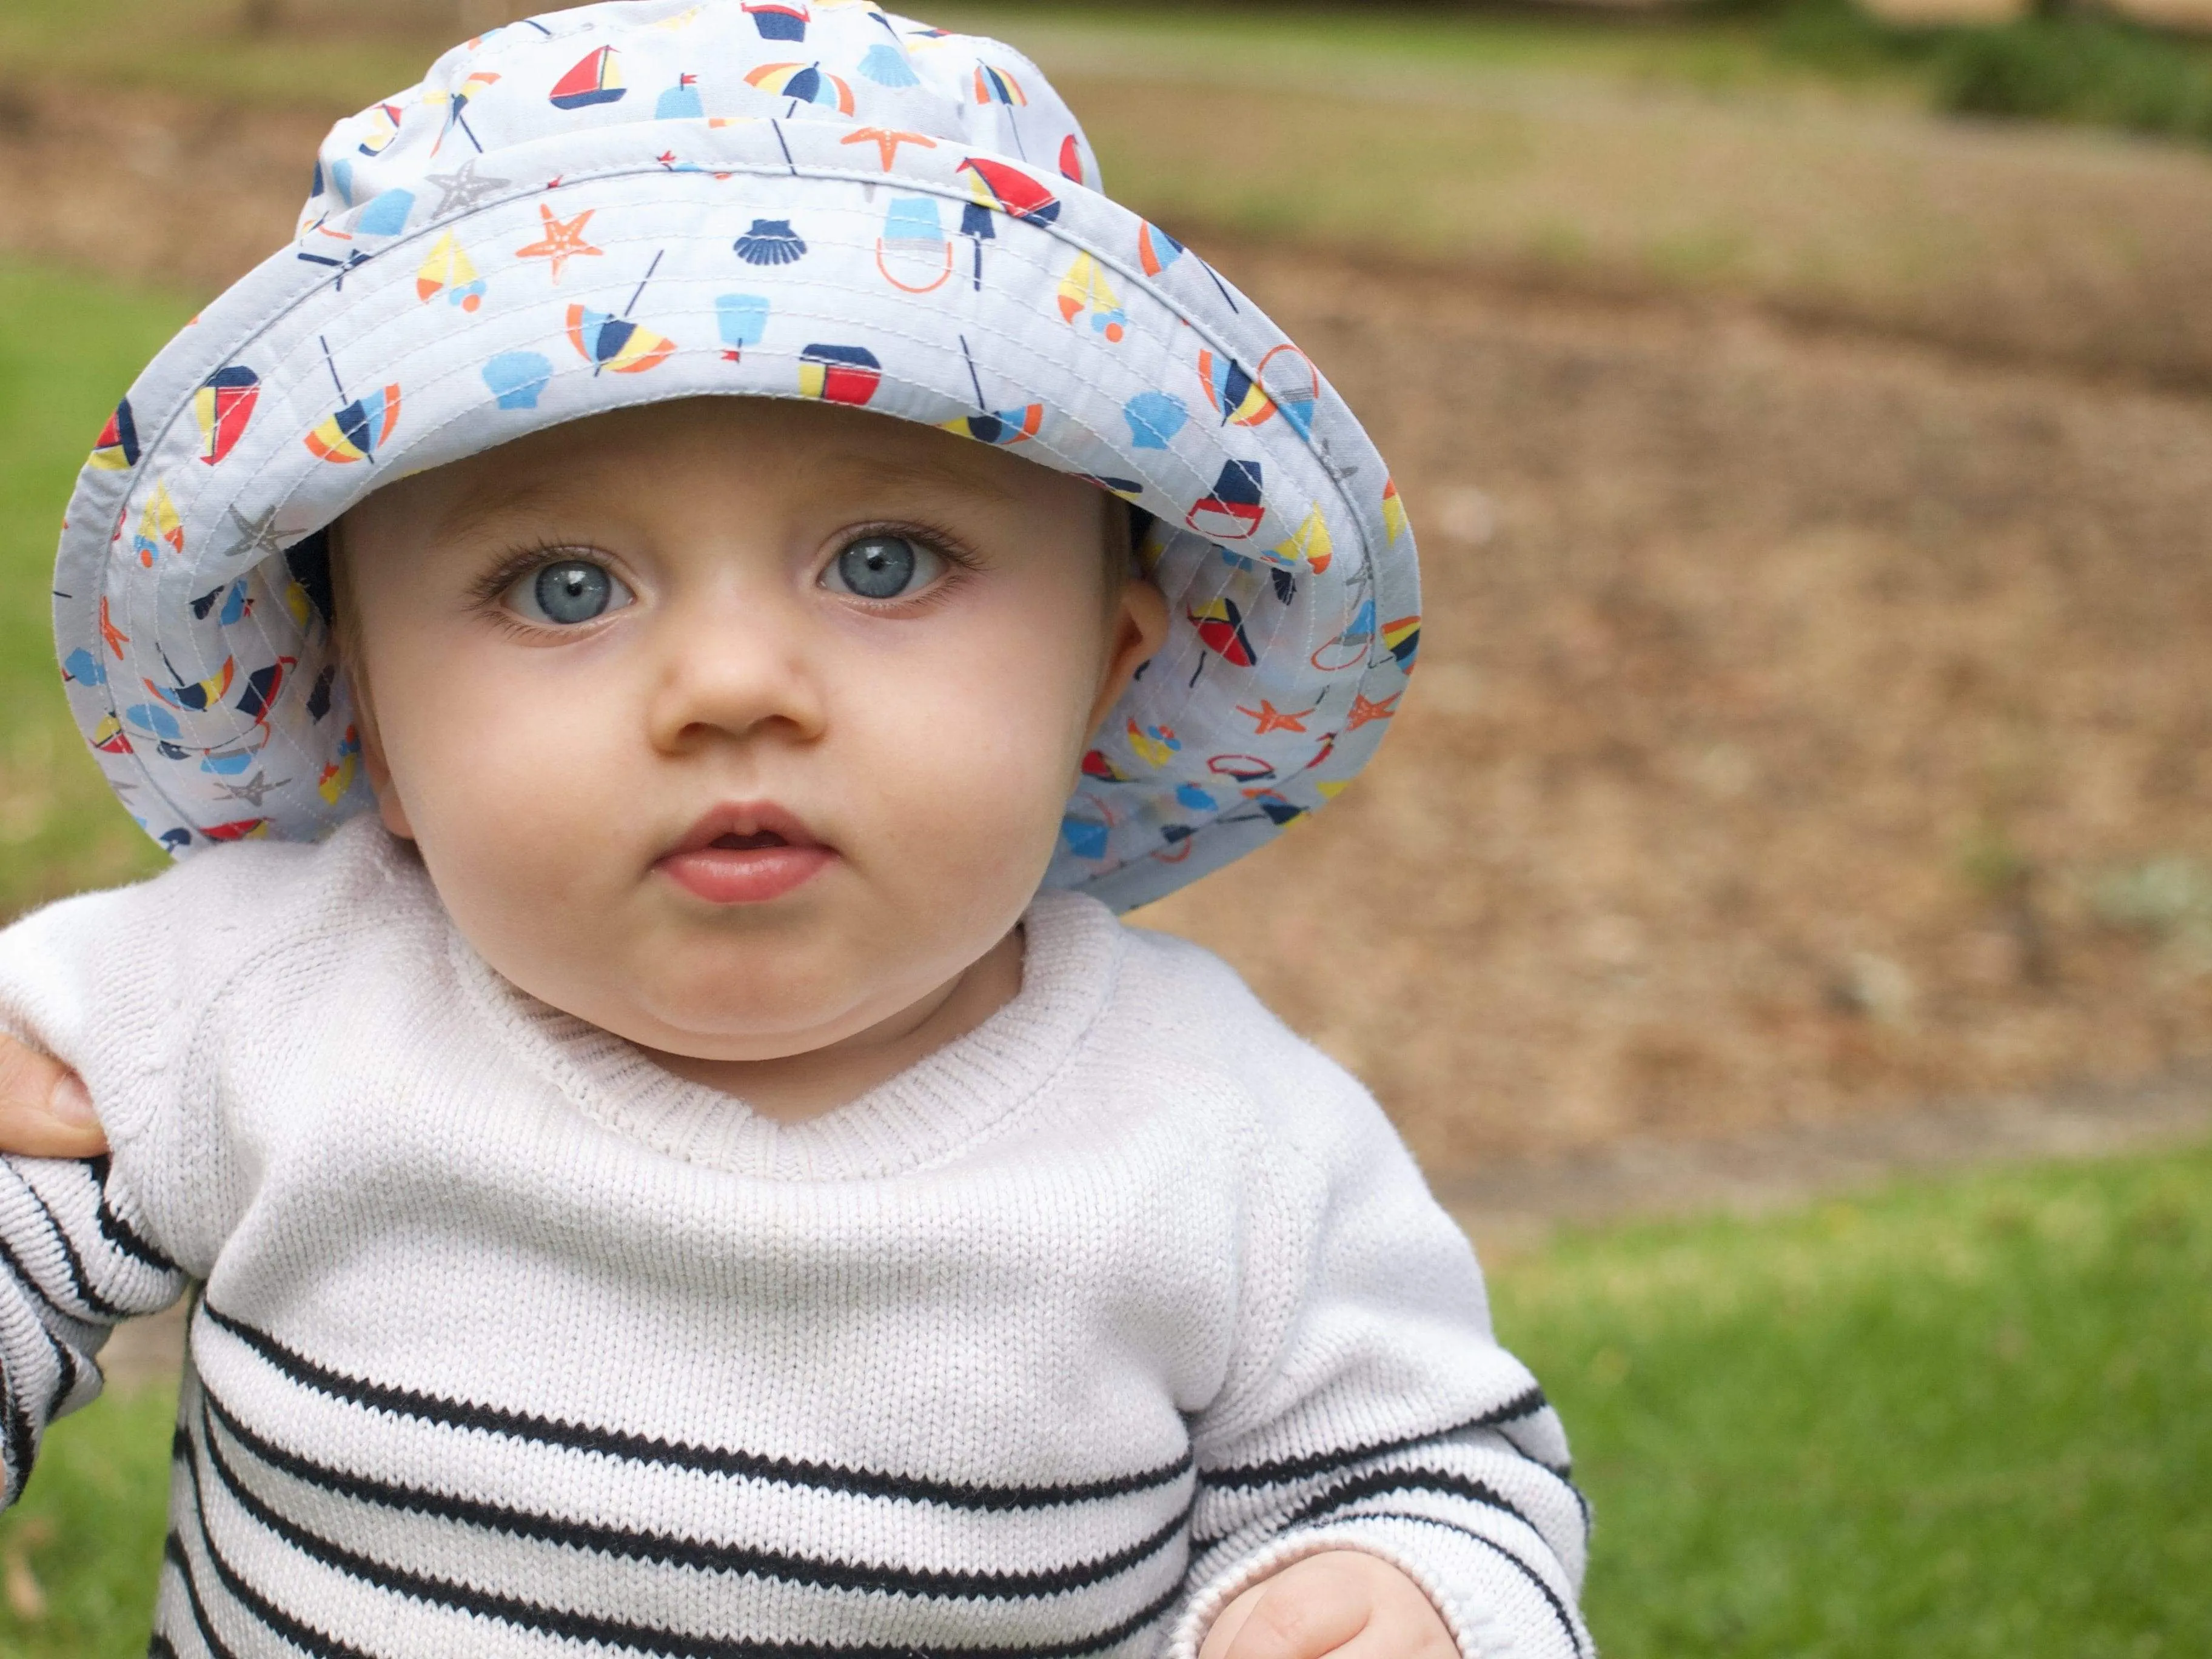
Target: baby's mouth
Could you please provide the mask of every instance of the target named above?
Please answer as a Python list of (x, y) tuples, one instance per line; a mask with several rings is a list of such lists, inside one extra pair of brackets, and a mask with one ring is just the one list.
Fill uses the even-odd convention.
[(676, 847), (657, 861), (653, 868), (696, 898), (717, 905), (769, 903), (806, 884), (837, 858), (835, 849), (821, 842), (797, 817), (773, 803), (730, 803), (708, 811)]
[(749, 834), (727, 833), (716, 837), (705, 850), (750, 851), (763, 848), (787, 847), (792, 844), (781, 835), (771, 830)]

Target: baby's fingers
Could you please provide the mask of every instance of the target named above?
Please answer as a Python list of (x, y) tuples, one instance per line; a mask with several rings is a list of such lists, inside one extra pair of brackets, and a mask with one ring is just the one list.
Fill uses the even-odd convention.
[(1346, 1571), (1340, 1557), (1329, 1554), (1309, 1558), (1245, 1591), (1222, 1612), (1201, 1650), (1200, 1659), (1318, 1659), (1339, 1654), (1369, 1626), (1371, 1604), (1356, 1571)]
[(48, 1158), (83, 1158), (104, 1154), (109, 1148), (88, 1093), (76, 1076), (57, 1061), (0, 1034), (0, 1153)]

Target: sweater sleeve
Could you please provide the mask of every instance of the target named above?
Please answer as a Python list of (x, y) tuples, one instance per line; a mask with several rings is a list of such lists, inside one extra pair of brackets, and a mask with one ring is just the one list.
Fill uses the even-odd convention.
[(1532, 1375), (1493, 1339), (1480, 1273), (1464, 1235), (1433, 1200), (1409, 1153), (1365, 1090), (1302, 1043), (1295, 1054), (1257, 1069), (1275, 1073), (1249, 1147), (1248, 1213), (1241, 1244), (1243, 1313), (1225, 1387), (1197, 1420), (1192, 1595), (1167, 1653), (1192, 1659), (1215, 1616), (1241, 1592), (1308, 1554), (1347, 1548), (1390, 1561), (1427, 1591), (1468, 1659), (1589, 1659), (1593, 1650), (1577, 1606), (1589, 1533), (1587, 1508), (1571, 1481), (1565, 1435)]
[[(192, 1040), (224, 952), (205, 933), (206, 911), (226, 898), (224, 871), (185, 868), (137, 887), (76, 897), (35, 913), (0, 933), (0, 1031), (56, 1057), (82, 1077), (112, 1146), (111, 1155), (87, 1162), (0, 1158), (0, 1499), (11, 1504), (22, 1491), (46, 1426), (54, 1419), (91, 1402), (102, 1386), (96, 1357), (114, 1324), (167, 1308), (206, 1267), (177, 1242), (205, 1231), (194, 1211), (218, 1205), (228, 1182), (220, 1136), (212, 1130), (206, 1083), (193, 1078)], [(149, 1201), (140, 1170), (161, 1169), (174, 1190), (200, 1196), (191, 1206)]]

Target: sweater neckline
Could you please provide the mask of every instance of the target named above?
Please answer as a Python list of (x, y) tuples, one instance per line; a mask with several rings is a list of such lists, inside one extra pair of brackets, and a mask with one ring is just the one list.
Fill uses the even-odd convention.
[(788, 1124), (756, 1113), (741, 1098), (667, 1072), (631, 1042), (532, 998), (489, 965), (448, 921), (449, 957), (465, 994), (507, 1047), (586, 1116), (605, 1128), (678, 1159), (738, 1176), (781, 1182), (864, 1180), (925, 1169), (949, 1160), (1002, 1124), (1042, 1090), (1076, 1052), (1111, 1000), (1123, 953), (1122, 927), (1104, 904), (1085, 896), (1050, 890), (1038, 894), (1024, 916), (1023, 984), (1017, 995), (975, 1029), (841, 1108)]

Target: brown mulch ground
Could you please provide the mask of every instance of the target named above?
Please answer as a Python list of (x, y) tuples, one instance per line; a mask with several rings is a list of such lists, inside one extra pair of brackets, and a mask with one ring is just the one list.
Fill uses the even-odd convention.
[[(2212, 1048), (2212, 984), (2188, 885), (2212, 863), (2212, 399), (1990, 362), (1891, 337), (1797, 330), (1748, 305), (1588, 301), (1192, 234), (1310, 349), (1392, 455), (1423, 540), (1429, 590), (1423, 668), (1393, 739), (1358, 789), (1269, 851), (1146, 915), (1224, 951), (1278, 1009), (1370, 1080), (1437, 1174), (1632, 1135), (1702, 1134), (2160, 1072)], [(210, 293), (288, 234), (319, 119), (137, 94), (120, 113), (35, 89), (0, 106), (0, 247)], [(2120, 904), (2112, 878), (2161, 857), (2169, 899)]]

